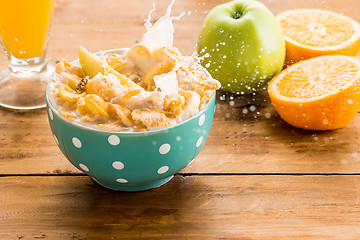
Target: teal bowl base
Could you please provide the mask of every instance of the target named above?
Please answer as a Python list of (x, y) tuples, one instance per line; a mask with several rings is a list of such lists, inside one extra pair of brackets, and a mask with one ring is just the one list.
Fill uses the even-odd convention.
[(129, 191), (127, 192), (141, 191), (148, 190), (154, 188), (159, 187), (171, 180), (174, 176), (175, 175), (172, 175), (168, 177), (167, 178), (152, 182), (148, 184), (135, 184), (137, 185), (124, 184), (118, 183), (120, 184), (111, 184), (101, 181), (98, 180), (92, 177), (93, 180), (100, 185), (104, 187), (112, 190), (121, 191)]

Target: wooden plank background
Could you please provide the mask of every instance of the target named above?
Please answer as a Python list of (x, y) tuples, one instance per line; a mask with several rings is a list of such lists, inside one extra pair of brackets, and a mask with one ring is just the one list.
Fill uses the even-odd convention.
[[(0, 234), (1, 239), (149, 239), (321, 239), (355, 239), (360, 236), (359, 221), (359, 176), (225, 176), (190, 176), (186, 177), (178, 176), (160, 188), (138, 193), (129, 193), (110, 191), (99, 186), (87, 177), (71, 177), (67, 176), (35, 177), (11, 177), (1, 178), (0, 215), (2, 220)], [(23, 196), (29, 196), (25, 202)]]
[[(324, 132), (306, 131), (294, 128), (282, 121), (271, 105), (265, 92), (254, 96), (238, 97), (219, 91), (217, 95), (216, 112), (212, 129), (206, 145), (195, 161), (164, 186), (153, 190), (136, 193), (126, 193), (110, 191), (99, 186), (72, 166), (59, 151), (52, 137), (45, 110), (22, 112), (0, 109), (0, 239), (191, 239), (360, 239), (359, 189), (360, 161), (360, 114), (344, 129)], [(57, 0), (48, 51), (52, 63), (63, 58), (76, 59), (78, 46), (82, 45), (92, 51), (128, 47), (139, 41), (145, 30), (143, 23), (152, 7), (153, 0), (132, 1), (128, 0)], [(177, 0), (174, 6), (173, 15), (192, 11), (175, 24), (175, 45), (186, 55), (195, 51), (198, 34), (206, 13), (216, 5), (227, 1)], [(340, 12), (360, 21), (360, 2), (356, 0), (302, 0), (262, 0), (275, 14), (285, 9), (306, 7), (326, 9)], [(157, 0), (155, 20), (164, 13), (169, 2)], [(0, 53), (0, 66), (5, 67), (7, 63), (5, 55)]]

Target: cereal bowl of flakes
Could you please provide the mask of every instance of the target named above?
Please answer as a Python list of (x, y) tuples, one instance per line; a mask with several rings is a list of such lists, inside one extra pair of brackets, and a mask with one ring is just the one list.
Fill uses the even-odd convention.
[(127, 49), (118, 49), (105, 51), (93, 54), (80, 46), (78, 60), (71, 62), (64, 60), (59, 62), (46, 91), (46, 97), (49, 123), (55, 140), (63, 154), (77, 168), (90, 176), (101, 185), (110, 189), (125, 191), (140, 191), (157, 187), (169, 181), (175, 174), (185, 167), (197, 156), (207, 140), (212, 124), (215, 107), (215, 91), (220, 88), (220, 83), (212, 78), (193, 58), (183, 56), (175, 47), (164, 47), (151, 51), (139, 44)]

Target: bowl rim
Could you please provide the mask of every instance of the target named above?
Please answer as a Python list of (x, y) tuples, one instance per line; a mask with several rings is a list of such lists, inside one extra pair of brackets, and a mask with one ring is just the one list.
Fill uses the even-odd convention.
[[(158, 133), (164, 131), (168, 131), (175, 128), (179, 127), (182, 125), (195, 119), (201, 115), (207, 110), (209, 106), (216, 97), (216, 90), (214, 90), (214, 93), (211, 99), (203, 106), (201, 110), (194, 115), (184, 121), (171, 125), (166, 127), (136, 132), (136, 131), (130, 132), (132, 131), (114, 131), (102, 129), (99, 129), (81, 124), (77, 122), (72, 122), (67, 119), (59, 114), (58, 110), (53, 106), (53, 104), (49, 98), (50, 93), (51, 79), (46, 88), (46, 102), (51, 111), (64, 121), (76, 127), (86, 130), (103, 133), (124, 134), (130, 134), (128, 135), (137, 134), (142, 134), (146, 135), (152, 133)], [(117, 53), (124, 53), (130, 49), (128, 48), (119, 48), (113, 49), (105, 50), (93, 53), (97, 55), (102, 56), (106, 54)], [(201, 68), (205, 73), (208, 77), (212, 79), (212, 77), (209, 73), (204, 67), (200, 65)], [(70, 62), (72, 64), (79, 64), (79, 60), (78, 58)], [(56, 72), (52, 73), (56, 75)]]

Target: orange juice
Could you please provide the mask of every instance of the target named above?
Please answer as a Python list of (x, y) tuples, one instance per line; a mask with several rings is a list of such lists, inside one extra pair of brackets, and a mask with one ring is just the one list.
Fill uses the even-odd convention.
[(20, 59), (24, 59), (36, 57), (41, 55), (46, 45), (50, 24), (54, 6), (54, 0), (0, 0), (0, 38), (8, 54)]

